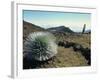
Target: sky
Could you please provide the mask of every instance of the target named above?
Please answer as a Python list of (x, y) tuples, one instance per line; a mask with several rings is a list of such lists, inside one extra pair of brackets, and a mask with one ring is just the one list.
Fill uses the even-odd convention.
[(27, 21), (28, 22), (32, 23), (36, 25), (38, 25), (44, 28), (48, 28), (52, 27), (63, 26), (61, 25), (68, 27), (72, 30), (77, 32), (82, 31), (84, 23), (85, 25), (86, 23), (86, 28), (87, 30), (90, 29), (91, 25), (91, 14), (87, 13), (83, 13), (69, 12), (60, 12), (46, 11), (41, 11), (27, 10), (23, 10), (23, 20)]

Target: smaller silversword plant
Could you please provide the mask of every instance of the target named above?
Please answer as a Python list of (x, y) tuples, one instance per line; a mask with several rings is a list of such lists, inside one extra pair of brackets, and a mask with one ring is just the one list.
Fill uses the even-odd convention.
[(53, 57), (57, 54), (57, 48), (56, 39), (53, 34), (52, 34), (48, 32), (36, 32), (29, 34), (29, 35), (26, 40), (24, 44), (24, 57), (27, 57), (29, 59), (34, 59), (40, 61), (45, 61)]

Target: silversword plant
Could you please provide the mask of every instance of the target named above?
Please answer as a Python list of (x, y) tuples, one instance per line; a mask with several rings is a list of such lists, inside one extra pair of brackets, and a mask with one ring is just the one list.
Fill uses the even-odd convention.
[(53, 34), (52, 34), (48, 32), (36, 32), (29, 34), (29, 35), (26, 40), (24, 44), (24, 57), (27, 57), (29, 59), (34, 59), (40, 61), (45, 61), (51, 58), (57, 54), (57, 48), (56, 39)]

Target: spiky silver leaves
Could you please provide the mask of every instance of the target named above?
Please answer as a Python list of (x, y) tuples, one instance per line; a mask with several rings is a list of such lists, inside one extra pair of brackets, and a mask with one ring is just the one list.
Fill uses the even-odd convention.
[(24, 57), (26, 57), (30, 59), (34, 59), (40, 61), (45, 61), (51, 58), (57, 54), (57, 46), (55, 42), (56, 39), (54, 38), (56, 37), (52, 36), (54, 35), (48, 32), (36, 32), (29, 34), (29, 35), (24, 44), (24, 50), (25, 54), (24, 52)]

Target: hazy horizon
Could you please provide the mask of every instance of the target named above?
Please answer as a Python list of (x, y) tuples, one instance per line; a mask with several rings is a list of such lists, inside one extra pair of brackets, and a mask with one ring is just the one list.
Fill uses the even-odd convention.
[(63, 26), (61, 25), (68, 27), (72, 30), (78, 32), (82, 31), (84, 23), (85, 25), (86, 23), (86, 30), (90, 30), (91, 28), (90, 29), (91, 25), (91, 14), (87, 13), (82, 13), (68, 12), (58, 12), (44, 11), (38, 11), (24, 10), (23, 13), (23, 20), (24, 20), (33, 24), (39, 25), (40, 26), (46, 29), (47, 28), (55, 27), (59, 26)]

